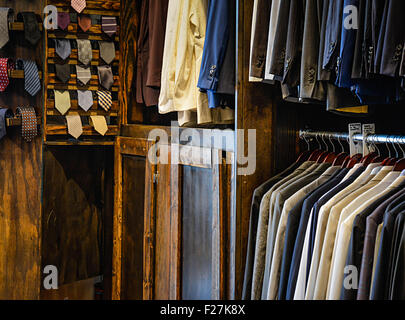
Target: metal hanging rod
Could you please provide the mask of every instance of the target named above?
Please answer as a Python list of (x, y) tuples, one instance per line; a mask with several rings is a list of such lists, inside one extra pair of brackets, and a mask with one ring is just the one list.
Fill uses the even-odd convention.
[[(329, 139), (349, 141), (349, 134), (347, 133), (330, 132), (322, 131), (318, 131), (300, 130), (299, 134), (301, 139), (308, 138), (321, 138), (323, 137)], [(367, 135), (365, 143), (371, 143), (382, 144), (386, 143), (405, 144), (405, 136), (393, 135)], [(353, 136), (353, 140), (357, 142), (363, 142), (363, 135), (357, 134)]]

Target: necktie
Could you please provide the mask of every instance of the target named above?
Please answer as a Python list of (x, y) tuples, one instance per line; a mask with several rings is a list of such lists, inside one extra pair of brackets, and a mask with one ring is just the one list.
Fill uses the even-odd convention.
[(0, 92), (4, 92), (6, 88), (7, 88), (9, 84), (8, 67), (8, 58), (0, 58)]
[(86, 1), (84, 0), (71, 0), (71, 6), (79, 13), (81, 13), (84, 9), (86, 6)]
[(99, 90), (98, 92), (97, 90), (98, 100), (99, 106), (105, 110), (105, 111), (109, 111), (112, 105), (112, 95), (110, 91)]
[(98, 69), (98, 75), (100, 84), (105, 88), (105, 89), (110, 90), (114, 83), (113, 74), (110, 66), (99, 66)]
[(90, 119), (92, 124), (94, 128), (100, 135), (104, 136), (108, 130), (108, 128), (106, 120), (104, 116), (97, 116), (92, 115), (94, 116), (90, 116)]
[(55, 108), (63, 115), (70, 109), (71, 105), (70, 96), (69, 91), (64, 91), (54, 90), (55, 100)]
[(107, 17), (103, 16), (102, 19), (102, 29), (108, 36), (113, 37), (117, 31), (117, 25), (116, 18), (114, 17)]
[(58, 25), (60, 29), (65, 30), (69, 26), (70, 22), (70, 14), (66, 12), (58, 12)]
[(78, 65), (76, 65), (76, 68), (77, 78), (83, 85), (87, 85), (91, 78), (91, 71), (90, 67), (82, 67)]
[(65, 60), (70, 56), (71, 52), (71, 44), (69, 40), (67, 39), (54, 39), (55, 45), (55, 51), (62, 60)]
[(63, 83), (67, 83), (69, 81), (71, 73), (70, 65), (68, 64), (55, 64), (56, 75), (58, 79), (62, 81)]
[(79, 90), (77, 91), (78, 95), (78, 104), (83, 110), (87, 112), (93, 105), (93, 95), (91, 91), (83, 91)]
[(12, 22), (14, 13), (13, 9), (9, 8), (2, 8), (4, 7), (0, 8), (0, 49), (1, 49), (8, 43), (9, 39), (9, 22)]
[(99, 44), (100, 56), (107, 64), (111, 64), (111, 63), (115, 58), (116, 57), (115, 46), (114, 42), (104, 41), (99, 41)]
[(86, 15), (79, 15), (78, 18), (78, 24), (83, 31), (86, 32), (90, 29), (92, 25), (92, 21), (90, 16)]
[(6, 118), (14, 116), (11, 110), (7, 108), (1, 108), (0, 111), (0, 141), (6, 134)]
[(22, 135), (23, 139), (27, 142), (31, 142), (37, 135), (37, 120), (36, 116), (35, 109), (31, 107), (20, 107), (16, 109), (16, 114), (20, 116), (22, 121)]
[(85, 65), (87, 65), (91, 62), (92, 58), (92, 49), (90, 40), (81, 39), (77, 39), (78, 53), (78, 60)]
[[(30, 60), (17, 60), (17, 64), (18, 64), (20, 69), (24, 70), (25, 84), (25, 89), (31, 96), (35, 96), (41, 89), (41, 83), (39, 77), (38, 70), (37, 66), (35, 62)], [(22, 64), (22, 68), (21, 68), (21, 64)]]
[(83, 132), (83, 128), (81, 118), (78, 113), (69, 113), (66, 117), (68, 129), (68, 133), (76, 139), (77, 139), (81, 136)]
[(36, 45), (37, 43), (41, 38), (41, 31), (40, 33), (38, 22), (35, 13), (31, 12), (22, 12), (17, 15), (17, 16), (20, 21), (22, 16), (22, 19), (24, 24), (24, 28), (25, 38), (31, 45)]

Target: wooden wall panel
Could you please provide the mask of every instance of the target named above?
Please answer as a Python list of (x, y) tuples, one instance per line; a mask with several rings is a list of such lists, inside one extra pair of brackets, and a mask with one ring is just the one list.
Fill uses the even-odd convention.
[[(237, 176), (237, 193), (236, 197), (237, 205), (236, 242), (235, 275), (236, 279), (235, 298), (241, 298), (242, 291), (249, 222), (251, 200), (254, 189), (263, 181), (271, 176), (272, 172), (271, 160), (272, 142), (273, 108), (273, 97), (274, 91), (272, 87), (265, 84), (249, 83), (249, 59), (250, 37), (253, 6), (253, 1), (239, 0), (238, 54), (237, 59), (238, 63), (237, 82), (237, 90), (238, 94), (237, 101), (237, 129), (244, 129), (244, 148), (246, 156), (248, 144), (247, 145), (248, 129), (256, 129), (256, 147), (258, 151), (256, 159), (256, 170), (254, 174), (247, 176)], [(241, 154), (241, 150), (237, 150), (238, 154)]]
[[(14, 128), (7, 131), (9, 136), (0, 141), (0, 299), (38, 299), (40, 283), (40, 236), (41, 230), (40, 226), (41, 210), (41, 171), (42, 165), (41, 150), (41, 137), (36, 138), (33, 143), (26, 143), (21, 139), (20, 128)], [(28, 105), (36, 107), (36, 111), (40, 115), (42, 108), (42, 94), (32, 97), (24, 91), (24, 79), (10, 79), (10, 84), (6, 91), (0, 95), (0, 107), (8, 107), (14, 110), (19, 106)], [(41, 71), (42, 65), (42, 45), (41, 40), (36, 47), (23, 47), (24, 39), (23, 32), (13, 31), (10, 34), (10, 41), (0, 52), (0, 57), (35, 59)], [(43, 8), (43, 0), (36, 1), (24, 0), (14, 1), (0, 0), (0, 7), (12, 7), (16, 14), (21, 11), (33, 11), (40, 15)]]
[(143, 252), (144, 230), (144, 208), (145, 186), (145, 178), (146, 162), (145, 158), (130, 156), (123, 156), (123, 211), (123, 215), (122, 274), (122, 278), (121, 299), (129, 299), (142, 300), (143, 296)]
[[(59, 285), (66, 284), (100, 275), (106, 272), (107, 276), (111, 274), (108, 259), (111, 259), (111, 246), (112, 238), (111, 231), (106, 233), (105, 230), (112, 230), (111, 204), (113, 196), (112, 189), (112, 159), (113, 153), (111, 147), (93, 147), (87, 148), (70, 146), (72, 147), (49, 147), (45, 149), (44, 158), (44, 189), (42, 231), (42, 265), (56, 265), (59, 271)], [(109, 190), (109, 194), (104, 193)]]

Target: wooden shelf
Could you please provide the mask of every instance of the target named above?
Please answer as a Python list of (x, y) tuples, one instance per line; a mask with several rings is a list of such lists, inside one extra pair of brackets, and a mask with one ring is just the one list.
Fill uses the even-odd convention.
[[(100, 110), (92, 110), (85, 112), (87, 111), (81, 110), (71, 110), (71, 109), (67, 112), (73, 112), (77, 113), (81, 116), (87, 116), (100, 115), (104, 116), (117, 117), (119, 113), (115, 112), (108, 112)], [(49, 110), (49, 108), (46, 112), (47, 116), (62, 116), (59, 111), (55, 110)]]
[[(55, 49), (53, 48), (49, 48), (48, 51), (48, 58), (53, 58), (60, 59), (58, 55), (55, 53)], [(78, 58), (78, 53), (77, 49), (72, 49), (70, 54), (69, 59), (73, 60), (77, 60)], [(100, 55), (99, 50), (92, 50), (92, 54), (93, 60), (98, 60), (100, 59)], [(118, 61), (119, 59), (119, 51), (116, 51), (116, 56), (114, 61)]]
[(46, 140), (45, 145), (52, 146), (113, 146), (115, 145), (115, 141), (84, 141), (78, 140), (77, 142), (75, 141), (47, 141)]
[[(9, 76), (9, 78), (16, 79), (24, 79), (25, 77), (24, 71), (22, 70), (12, 70), (8, 72)], [(39, 71), (38, 74), (40, 79), (42, 79), (42, 71)]]
[[(22, 122), (21, 118), (17, 117), (13, 118), (6, 118), (6, 127), (22, 126)], [(37, 124), (40, 125), (41, 125), (42, 119), (39, 117), (37, 117)]]
[[(49, 123), (45, 129), (47, 135), (68, 135), (68, 130), (66, 125), (51, 125)], [(96, 132), (92, 126), (88, 125), (84, 125), (83, 128), (83, 136), (101, 136), (100, 134)], [(108, 130), (105, 136), (114, 136), (119, 134), (119, 126), (117, 125), (108, 125)]]
[[(24, 23), (22, 22), (10, 22), (9, 25), (9, 30), (12, 31), (24, 31)], [(38, 23), (39, 27), (39, 30), (42, 31), (43, 29), (43, 25), (42, 23)]]
[(118, 92), (118, 87), (112, 87), (111, 90), (107, 90), (101, 86), (86, 86), (68, 85), (48, 84), (47, 89), (64, 90), (74, 91), (79, 90), (97, 91), (100, 90), (107, 91)]

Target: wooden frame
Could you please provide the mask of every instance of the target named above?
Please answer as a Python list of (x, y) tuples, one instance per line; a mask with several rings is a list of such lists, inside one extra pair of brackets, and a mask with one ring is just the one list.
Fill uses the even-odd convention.
[[(181, 166), (190, 166), (211, 169), (213, 174), (213, 218), (212, 226), (213, 230), (212, 241), (212, 294), (211, 298), (214, 300), (227, 299), (227, 289), (234, 287), (231, 285), (227, 288), (227, 265), (229, 255), (227, 233), (228, 219), (232, 214), (231, 212), (227, 218), (226, 209), (231, 202), (231, 191), (227, 192), (227, 187), (233, 184), (226, 178), (232, 169), (232, 165), (226, 165), (227, 159), (222, 157), (222, 150), (180, 145), (175, 145), (179, 155), (179, 164), (171, 164), (171, 210), (170, 215), (171, 226), (170, 279), (170, 299), (177, 300), (182, 299), (181, 284), (181, 273), (182, 251), (181, 241), (182, 231), (182, 189), (181, 185), (182, 177), (182, 171)], [(209, 162), (202, 162), (200, 157), (195, 156), (203, 154), (204, 160), (209, 160)], [(170, 152), (173, 153), (173, 144)], [(226, 153), (230, 157), (231, 153)]]
[[(113, 233), (113, 241), (112, 300), (121, 300), (122, 272), (122, 243), (123, 227), (122, 204), (122, 183), (123, 179), (122, 172), (122, 163), (123, 155), (127, 155), (147, 157), (149, 149), (154, 142), (143, 139), (117, 137), (115, 146), (114, 181), (114, 210)], [(144, 257), (143, 262), (144, 266), (143, 297), (146, 300), (153, 299), (154, 267), (155, 211), (154, 191), (155, 185), (153, 180), (156, 167), (150, 161), (146, 161), (145, 183), (144, 232)]]

